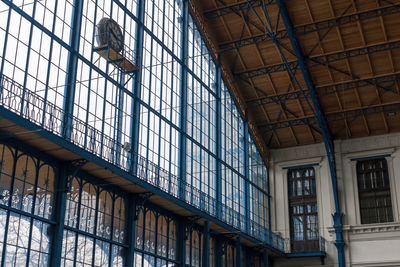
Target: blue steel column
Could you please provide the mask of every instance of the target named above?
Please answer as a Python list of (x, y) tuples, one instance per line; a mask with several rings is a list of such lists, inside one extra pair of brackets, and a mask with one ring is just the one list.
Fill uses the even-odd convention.
[[(319, 99), (318, 95), (309, 70), (307, 66), (299, 43), (295, 34), (294, 29), (287, 10), (283, 0), (276, 0), (276, 2), (279, 7), (282, 19), (286, 28), (299, 65), (301, 70), (314, 106), (317, 119), (322, 132), (324, 142), (328, 159), (332, 185), (334, 198), (335, 210), (333, 216), (334, 226), (336, 237), (335, 245), (337, 249), (339, 265), (341, 267), (345, 267), (345, 258), (344, 249), (345, 243), (343, 239), (343, 234), (342, 215), (340, 211), (337, 180), (333, 138)], [(276, 44), (277, 43), (276, 39), (272, 41)]]
[(263, 257), (264, 267), (268, 267), (270, 266), (269, 261), (268, 250), (264, 250), (263, 253)]
[(129, 171), (135, 175), (137, 173), (138, 157), (139, 138), (140, 114), (140, 105), (139, 101), (141, 97), (141, 88), (142, 70), (143, 44), (143, 39), (144, 31), (143, 27), (144, 19), (144, 11), (145, 7), (144, 5), (144, 1), (138, 1), (138, 16), (139, 22), (137, 25), (137, 32), (136, 55), (136, 65), (140, 67), (137, 72), (135, 77), (134, 90), (134, 96), (132, 108), (131, 113), (133, 114), (133, 118), (131, 121), (131, 144), (132, 150), (131, 157), (131, 163)]
[(79, 0), (75, 0), (74, 5), (72, 21), (72, 28), (70, 40), (70, 44), (71, 48), (68, 60), (68, 65), (66, 83), (64, 94), (64, 98), (63, 109), (64, 113), (61, 128), (61, 133), (64, 138), (69, 139), (71, 134), (73, 108), (75, 93), (78, 61), (79, 47), (80, 36), (82, 17), (82, 13), (83, 1)]
[(186, 139), (185, 135), (186, 131), (187, 109), (187, 75), (188, 53), (188, 25), (189, 13), (188, 0), (182, 0), (183, 8), (183, 16), (181, 20), (182, 26), (182, 46), (181, 56), (183, 64), (181, 70), (181, 91), (180, 126), (179, 153), (179, 175), (178, 184), (179, 186), (178, 197), (185, 200), (185, 193), (186, 171)]
[(203, 248), (202, 263), (202, 267), (207, 267), (209, 266), (209, 262), (210, 256), (209, 258), (210, 252), (210, 248), (209, 244), (210, 236), (210, 226), (209, 221), (205, 221), (204, 223), (203, 230)]
[(246, 215), (245, 228), (248, 233), (250, 233), (250, 227), (249, 222), (251, 221), (250, 218), (250, 205), (249, 184), (249, 155), (249, 148), (250, 150), (249, 143), (249, 133), (248, 112), (246, 109), (245, 113), (244, 134), (244, 145), (245, 149), (244, 154), (245, 176), (245, 213)]
[(216, 238), (215, 255), (215, 266), (218, 267), (222, 267), (222, 261), (223, 249), (222, 249), (224, 245), (223, 238), (219, 236)]
[(177, 230), (177, 245), (176, 243), (177, 251), (177, 259), (179, 263), (180, 261), (180, 266), (185, 266), (186, 254), (186, 241), (187, 241), (185, 237), (186, 237), (186, 223), (184, 218), (180, 218), (177, 222), (178, 225)]
[(54, 227), (52, 239), (52, 242), (50, 258), (50, 266), (61, 266), (61, 257), (63, 236), (65, 213), (66, 209), (67, 189), (68, 177), (67, 164), (62, 164), (58, 174), (57, 185), (57, 191), (55, 209), (55, 221), (58, 223)]
[(269, 167), (267, 167), (267, 175), (266, 173), (268, 184), (267, 182), (268, 189), (267, 187), (268, 199), (268, 215), (267, 213), (268, 219), (268, 229), (270, 232), (272, 228), (271, 225), (271, 191), (270, 186), (271, 188), (269, 173)]
[(221, 90), (222, 86), (221, 69), (220, 63), (218, 63), (216, 71), (216, 87), (217, 97), (216, 102), (217, 100), (216, 107), (216, 154), (217, 158), (216, 181), (216, 217), (223, 220), (221, 210), (222, 198), (222, 171), (221, 166), (222, 168), (221, 159), (221, 133), (222, 135), (221, 126)]
[(238, 267), (242, 267), (242, 248), (241, 239), (239, 236), (236, 241), (236, 262), (235, 266)]
[(136, 220), (139, 218), (136, 218), (136, 197), (132, 195), (128, 199), (129, 203), (128, 208), (128, 220), (127, 224), (128, 242), (129, 248), (127, 249), (126, 262), (126, 266), (129, 267), (133, 267), (134, 265), (134, 256), (136, 240)]

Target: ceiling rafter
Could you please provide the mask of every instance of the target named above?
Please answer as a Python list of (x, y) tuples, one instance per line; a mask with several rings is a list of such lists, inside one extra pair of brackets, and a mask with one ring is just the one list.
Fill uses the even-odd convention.
[[(344, 16), (336, 17), (325, 20), (302, 25), (294, 27), (295, 33), (299, 36), (304, 35), (318, 31), (324, 30), (333, 28), (338, 26), (379, 17), (400, 13), (400, 6), (393, 3), (392, 5), (370, 10), (360, 12), (356, 12), (352, 14)], [(259, 43), (268, 41), (272, 41), (272, 37), (267, 34), (258, 34), (258, 35), (247, 37), (237, 40), (228, 42), (220, 43), (219, 46), (219, 53), (221, 54), (231, 51), (235, 48), (239, 48)], [(276, 31), (275, 38), (279, 40), (288, 38), (288, 34), (286, 29)]]
[[(281, 109), (280, 113), (278, 115), (278, 119), (282, 113), (282, 111), (286, 118), (288, 117), (286, 113), (287, 112), (294, 117), (297, 118), (300, 116), (294, 112), (290, 110), (284, 102), (278, 102), (278, 101), (274, 103), (279, 105)], [(321, 133), (320, 129), (314, 126), (308, 126), (307, 129), (309, 134), (314, 141), (316, 140), (312, 130), (313, 130), (319, 134), (321, 134)], [(280, 14), (278, 14), (276, 23), (275, 28), (273, 24), (269, 21), (270, 24), (267, 30), (268, 31), (272, 34), (274, 34), (274, 28), (275, 32), (278, 27), (279, 22)], [(287, 78), (289, 81), (289, 88), (287, 89), (294, 88), (294, 86), (291, 75), (287, 72), (286, 73)], [(303, 116), (305, 116), (305, 112), (301, 102), (299, 99), (296, 103), (299, 108), (302, 115)], [(299, 144), (298, 138), (297, 137), (293, 129), (290, 126), (291, 133), (295, 140), (297, 145)], [(257, 49), (257, 53), (258, 57), (264, 65), (264, 61), (260, 53), (260, 50), (256, 44)], [(277, 92), (272, 82), (272, 79), (268, 74), (269, 80), (273, 89), (275, 93)], [(286, 50), (290, 52), (294, 55), (296, 53), (289, 51), (291, 50), (286, 47), (285, 48)], [(280, 48), (276, 47), (274, 48), (276, 48), (278, 53), (279, 53), (278, 49)], [(281, 58), (281, 61), (284, 62), (284, 58)], [(266, 11), (266, 6), (262, 9)], [(252, 10), (254, 11), (254, 6), (252, 6)], [(237, 48), (238, 53), (240, 52), (239, 48), (238, 50)], [(266, 19), (268, 20), (268, 18), (266, 15)], [(265, 23), (263, 27), (266, 27)], [(279, 42), (278, 45), (280, 45)]]
[[(220, 19), (226, 31), (232, 40), (231, 32), (230, 34), (230, 32), (223, 17), (221, 15)], [(237, 57), (242, 65), (242, 66), (246, 68), (246, 66), (238, 50), (237, 52)], [(271, 120), (265, 108), (262, 108), (264, 114), (268, 121), (272, 121)], [(247, 24), (245, 19), (240, 13), (236, 14), (243, 18), (243, 22), (245, 27), (249, 29), (247, 30), (250, 31)], [(258, 95), (257, 91), (253, 84), (250, 81), (250, 84), (253, 88), (255, 90), (255, 94)], [(275, 135), (277, 143), (279, 144), (280, 143), (279, 138), (277, 135)], [(215, 6), (216, 4), (215, 0), (214, 1)]]
[[(357, 80), (343, 81), (344, 82), (333, 83), (321, 86), (316, 86), (317, 91), (320, 96), (324, 96), (334, 94), (339, 90), (342, 92), (359, 88), (376, 85), (380, 86), (376, 88), (379, 88), (386, 91), (390, 91), (396, 94), (400, 95), (398, 91), (394, 91), (393, 87), (397, 87), (396, 81), (400, 80), (400, 72), (396, 73), (386, 75), (370, 77)], [(254, 108), (260, 105), (265, 105), (278, 102), (284, 102), (290, 100), (301, 99), (305, 97), (303, 95), (300, 90), (287, 93), (283, 94), (277, 94), (258, 98), (245, 101), (249, 104), (249, 108)], [(309, 95), (306, 91), (306, 96), (309, 97)], [(390, 83), (390, 86), (387, 84)]]
[[(204, 14), (206, 21), (210, 21), (227, 15), (234, 14), (238, 13), (242, 11), (247, 11), (250, 9), (247, 1), (243, 1), (237, 3), (225, 5), (227, 4), (225, 4), (221, 7), (216, 8), (211, 10), (205, 11)], [(257, 7), (261, 5), (261, 1), (257, 0), (250, 0), (250, 3)], [(266, 2), (267, 5), (275, 4), (273, 0), (271, 0)]]
[[(388, 103), (358, 108), (345, 110), (344, 111), (325, 113), (326, 117), (330, 122), (334, 122), (339, 121), (346, 119), (354, 119), (365, 116), (374, 114), (385, 113), (398, 112), (400, 108), (400, 102), (396, 102), (392, 103)], [(258, 127), (266, 130), (261, 130), (263, 134), (269, 132), (273, 130), (275, 131), (283, 128), (308, 125), (314, 125), (319, 124), (315, 116), (307, 116), (300, 118), (292, 119), (284, 121), (279, 121), (267, 124), (258, 125)]]
[[(357, 21), (357, 25), (361, 35), (361, 39), (364, 46), (368, 45), (367, 44), (365, 37), (364, 31), (362, 25), (360, 21)], [(369, 54), (366, 54), (369, 68), (373, 76), (374, 74), (375, 76), (375, 71), (373, 67), (371, 62), (371, 58)], [(383, 102), (379, 91), (377, 87), (375, 87), (375, 91), (377, 96), (377, 98), (380, 104)], [(386, 132), (389, 132), (387, 121), (385, 116), (382, 113), (382, 117)], [(353, 6), (356, 11), (358, 10), (356, 2), (353, 0), (351, 2)]]
[[(322, 54), (326, 54), (323, 44), (322, 40), (324, 39), (322, 37), (321, 39), (320, 32), (316, 30), (315, 35), (316, 35), (318, 40), (319, 40), (318, 45), (320, 47)], [(343, 111), (343, 106), (337, 90), (335, 90), (334, 93), (341, 111), (342, 109)], [(305, 6), (306, 6), (310, 17), (313, 22), (314, 20), (314, 18), (312, 14), (307, 0), (305, 0)], [(349, 126), (347, 122), (347, 120), (345, 120), (346, 132), (348, 136), (351, 136), (351, 131)], [(328, 74), (331, 81), (332, 83), (334, 80), (332, 73), (332, 70), (329, 68), (327, 68)], [(312, 53), (312, 49), (311, 51), (308, 53)], [(315, 45), (313, 48), (316, 47)], [(316, 90), (318, 89), (316, 88), (315, 88)]]
[[(288, 116), (287, 113), (288, 113), (296, 117), (296, 114), (287, 108), (284, 104), (277, 102), (277, 103), (280, 107), (280, 113), (278, 114), (283, 114), (283, 115), (287, 120)], [(256, 46), (257, 57), (263, 66), (265, 64), (258, 47)], [(257, 95), (257, 91), (260, 92), (265, 95), (265, 92), (254, 85), (253, 81), (250, 80), (251, 87), (255, 90), (256, 95)], [(250, 28), (243, 14), (241, 16), (244, 24), (247, 30), (250, 34), (252, 33)], [(291, 134), (291, 135), (295, 141), (296, 144), (299, 144), (299, 142), (292, 127), (289, 127)], [(237, 55), (241, 58), (240, 52), (237, 48), (236, 51)], [(273, 132), (273, 134), (278, 141), (280, 137)], [(275, 91), (275, 88), (271, 80), (271, 86)], [(263, 107), (263, 111), (265, 111), (266, 113), (266, 111)], [(242, 61), (243, 63), (243, 58)]]
[[(264, 29), (260, 29), (258, 25), (252, 21), (247, 19), (247, 15), (243, 15), (243, 10), (242, 13), (236, 13), (236, 15), (240, 17), (243, 21), (244, 25), (249, 33), (251, 34), (251, 30), (248, 24), (249, 23), (254, 26), (259, 30), (261, 31)], [(281, 110), (279, 114), (284, 114), (285, 117), (288, 118), (288, 116), (286, 112), (295, 117), (298, 117), (298, 115), (283, 104), (277, 102), (276, 105), (277, 103), (280, 107), (280, 111)], [(257, 95), (257, 91), (260, 92), (265, 95), (264, 91), (256, 87), (252, 81), (250, 79), (250, 82), (246, 81), (255, 92)], [(315, 139), (314, 135), (312, 131), (313, 130), (319, 134), (320, 134), (320, 130), (316, 127), (312, 126), (310, 126), (308, 130), (314, 141)], [(264, 62), (260, 52), (257, 46), (256, 47), (257, 55), (262, 64), (264, 65)], [(293, 130), (291, 128), (291, 132), (296, 144), (299, 144), (297, 137)], [(305, 114), (302, 106), (301, 105), (300, 101), (299, 100), (298, 104), (304, 116), (304, 114)], [(234, 61), (235, 63), (237, 57), (240, 56), (240, 52), (237, 48), (237, 54)], [(295, 53), (289, 50), (289, 49), (285, 47), (285, 49), (289, 51), (289, 52), (293, 54)], [(279, 144), (279, 138), (276, 134), (275, 136)], [(243, 58), (241, 61), (243, 65), (244, 63)], [(227, 28), (225, 24), (223, 28)], [(291, 80), (289, 75), (290, 84)], [(265, 112), (267, 111), (263, 110), (265, 114)], [(231, 33), (228, 30), (229, 34)], [(279, 20), (277, 20), (278, 24)], [(268, 120), (270, 120), (269, 118), (268, 116)], [(248, 2), (251, 3), (251, 1)]]
[[(339, 39), (340, 41), (341, 48), (344, 52), (345, 49), (345, 46), (343, 40), (341, 31), (341, 27), (336, 27), (336, 31)], [(361, 98), (359, 94), (358, 88), (354, 88), (353, 90), (357, 100), (359, 107), (362, 107), (363, 104), (362, 103)], [(350, 63), (349, 58), (345, 58), (345, 63), (348, 70), (348, 72), (346, 72), (350, 74), (350, 76), (353, 76), (353, 72)], [(367, 120), (366, 120), (365, 116), (362, 116), (364, 126), (367, 131), (368, 134), (370, 134), (370, 132)], [(329, 0), (330, 6), (330, 10), (333, 16), (335, 16), (335, 13), (332, 4), (331, 0)], [(353, 7), (352, 1), (349, 6), (349, 7)], [(347, 124), (347, 119), (346, 122)]]
[[(389, 50), (400, 49), (400, 40), (391, 41), (377, 44), (370, 45), (365, 47), (359, 47), (342, 51), (319, 55), (308, 58), (307, 62), (313, 62), (307, 65), (311, 68), (321, 65), (325, 65), (342, 60), (345, 60), (350, 58), (355, 57), (381, 52)], [(256, 77), (264, 75), (270, 73), (293, 70), (298, 68), (299, 65), (297, 59), (296, 61), (292, 61), (287, 64), (283, 63), (272, 65), (244, 71), (236, 73), (234, 74), (240, 79), (247, 79)]]

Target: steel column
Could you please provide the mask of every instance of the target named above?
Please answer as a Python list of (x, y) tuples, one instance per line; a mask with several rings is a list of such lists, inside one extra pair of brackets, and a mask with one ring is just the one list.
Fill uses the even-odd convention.
[(345, 258), (344, 249), (345, 243), (343, 239), (343, 234), (342, 215), (340, 212), (339, 197), (336, 172), (336, 167), (334, 147), (333, 137), (332, 137), (327, 120), (325, 116), (309, 70), (306, 64), (305, 59), (295, 33), (290, 17), (283, 0), (276, 0), (278, 6), (281, 14), (282, 19), (288, 32), (289, 37), (305, 81), (314, 106), (315, 111), (319, 126), (321, 129), (325, 147), (327, 154), (330, 172), (333, 192), (334, 199), (335, 211), (333, 215), (336, 238), (335, 245), (337, 249), (338, 257), (339, 267), (345, 267)]
[(204, 223), (203, 230), (203, 248), (202, 263), (202, 267), (207, 267), (209, 266), (210, 256), (210, 248), (209, 244), (210, 238), (210, 226), (209, 221), (205, 221)]
[(263, 253), (263, 257), (264, 267), (268, 267), (270, 266), (269, 261), (268, 250), (264, 250)]
[(64, 225), (65, 216), (68, 185), (68, 172), (67, 168), (68, 168), (67, 164), (61, 164), (60, 167), (56, 186), (57, 190), (56, 200), (55, 207), (55, 220), (57, 223), (54, 227), (53, 231), (52, 240), (50, 259), (51, 266), (61, 266), (61, 258), (63, 237)]
[(176, 230), (177, 230), (177, 242), (176, 246), (177, 250), (177, 259), (179, 263), (180, 261), (180, 266), (184, 267), (185, 266), (186, 254), (186, 241), (188, 240), (185, 240), (186, 230), (186, 225), (185, 220), (184, 218), (180, 218), (177, 222), (178, 226)]
[(126, 260), (126, 266), (129, 267), (134, 267), (134, 257), (136, 241), (136, 210), (137, 206), (136, 201), (137, 198), (135, 196), (131, 195), (128, 199), (128, 203), (127, 207), (129, 208), (128, 211), (127, 231), (128, 235), (128, 243), (129, 247), (127, 251)]
[(136, 74), (134, 85), (134, 96), (132, 108), (131, 113), (133, 114), (133, 118), (131, 120), (131, 141), (130, 139), (132, 150), (130, 153), (131, 159), (130, 165), (130, 169), (134, 175), (137, 173), (138, 157), (137, 159), (139, 142), (140, 110), (141, 86), (142, 70), (143, 44), (143, 39), (144, 31), (143, 27), (144, 17), (144, 11), (145, 7), (144, 5), (144, 1), (138, 1), (138, 14), (139, 22), (141, 22), (137, 24), (137, 32), (136, 55), (136, 63), (139, 67), (139, 68)]
[[(249, 129), (248, 114), (248, 110), (245, 111), (244, 133), (244, 146), (245, 150), (244, 152), (245, 180), (245, 210), (246, 218), (250, 219), (250, 209), (249, 180), (250, 173), (249, 170), (250, 167), (249, 160), (250, 155), (249, 150), (250, 150), (249, 143)], [(245, 229), (246, 229), (248, 233), (250, 229), (249, 220), (245, 220)]]
[(242, 248), (241, 239), (239, 236), (236, 241), (236, 262), (235, 266), (238, 267), (242, 267)]
[(64, 98), (63, 109), (64, 111), (61, 129), (62, 136), (67, 139), (70, 139), (72, 128), (72, 118), (74, 101), (76, 84), (77, 70), (78, 62), (79, 46), (80, 36), (82, 17), (83, 1), (75, 0), (74, 3), (72, 22), (71, 29), (70, 46), (71, 48), (67, 63), (68, 67), (67, 71), (66, 84), (64, 92)]
[(217, 237), (216, 239), (215, 254), (216, 261), (215, 264), (216, 267), (222, 267), (222, 261), (223, 249), (224, 243), (221, 237)]
[(183, 62), (181, 70), (181, 86), (180, 91), (181, 95), (180, 110), (180, 126), (179, 151), (178, 155), (179, 161), (178, 190), (178, 197), (185, 200), (185, 189), (184, 185), (186, 181), (186, 139), (185, 135), (186, 131), (187, 109), (187, 75), (188, 53), (188, 31), (189, 9), (188, 0), (182, 0), (183, 6), (183, 16), (181, 20), (182, 26), (182, 43), (181, 58)]
[(223, 203), (222, 198), (222, 168), (221, 157), (222, 153), (221, 148), (222, 150), (221, 141), (222, 130), (221, 119), (221, 104), (222, 106), (221, 97), (221, 87), (222, 80), (221, 65), (218, 63), (216, 73), (216, 79), (217, 83), (216, 88), (217, 96), (216, 101), (217, 99), (216, 110), (216, 149), (217, 163), (216, 184), (217, 182), (216, 189), (216, 197), (217, 201), (216, 208), (216, 216), (221, 219), (221, 206), (217, 203)]

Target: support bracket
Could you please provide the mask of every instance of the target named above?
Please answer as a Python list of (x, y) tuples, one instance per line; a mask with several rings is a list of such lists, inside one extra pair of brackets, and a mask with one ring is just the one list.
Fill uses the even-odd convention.
[(150, 197), (154, 195), (153, 193), (149, 192), (144, 192), (146, 193), (141, 193), (137, 195), (138, 197), (138, 202), (136, 208), (134, 219), (135, 221), (138, 220), (140, 212), (142, 211), (145, 204)]
[(192, 216), (185, 217), (187, 218), (187, 219), (190, 223), (185, 228), (185, 240), (189, 240), (188, 239), (190, 232), (192, 229), (197, 220), (201, 219), (203, 217), (196, 215)]
[(73, 180), (72, 178), (76, 177), (81, 168), (87, 163), (88, 163), (88, 161), (87, 159), (79, 158), (81, 159), (76, 159), (69, 162), (71, 167), (72, 167), (70, 171), (71, 171), (71, 175), (70, 176), (72, 177), (68, 183), (67, 184), (65, 188), (65, 190), (66, 194), (69, 190), (71, 186), (72, 180)]

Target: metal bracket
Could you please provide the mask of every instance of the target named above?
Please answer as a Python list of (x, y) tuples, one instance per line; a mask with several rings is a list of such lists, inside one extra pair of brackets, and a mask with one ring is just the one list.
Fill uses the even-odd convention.
[(135, 221), (138, 220), (140, 212), (142, 211), (145, 204), (150, 197), (154, 195), (153, 193), (149, 192), (144, 192), (146, 193), (142, 193), (138, 194), (138, 199), (140, 203), (137, 203), (136, 208), (136, 210), (134, 218)]
[(197, 220), (201, 219), (203, 217), (196, 215), (192, 216), (190, 216), (186, 217), (190, 223), (186, 228), (185, 231), (185, 240), (188, 240), (189, 235), (193, 227)]
[[(78, 159), (70, 161), (70, 164), (74, 169), (71, 175), (72, 178), (76, 177), (76, 176), (82, 167), (87, 163), (88, 163), (88, 160), (86, 159), (80, 158), (82, 159)], [(70, 179), (70, 180), (67, 184), (65, 188), (65, 192), (67, 193), (69, 191), (71, 183), (73, 179)]]
[(75, 177), (81, 168), (87, 163), (88, 163), (88, 160), (86, 159), (75, 159), (77, 160), (73, 160), (70, 162), (73, 167), (75, 168), (72, 174), (70, 175), (73, 177)]

